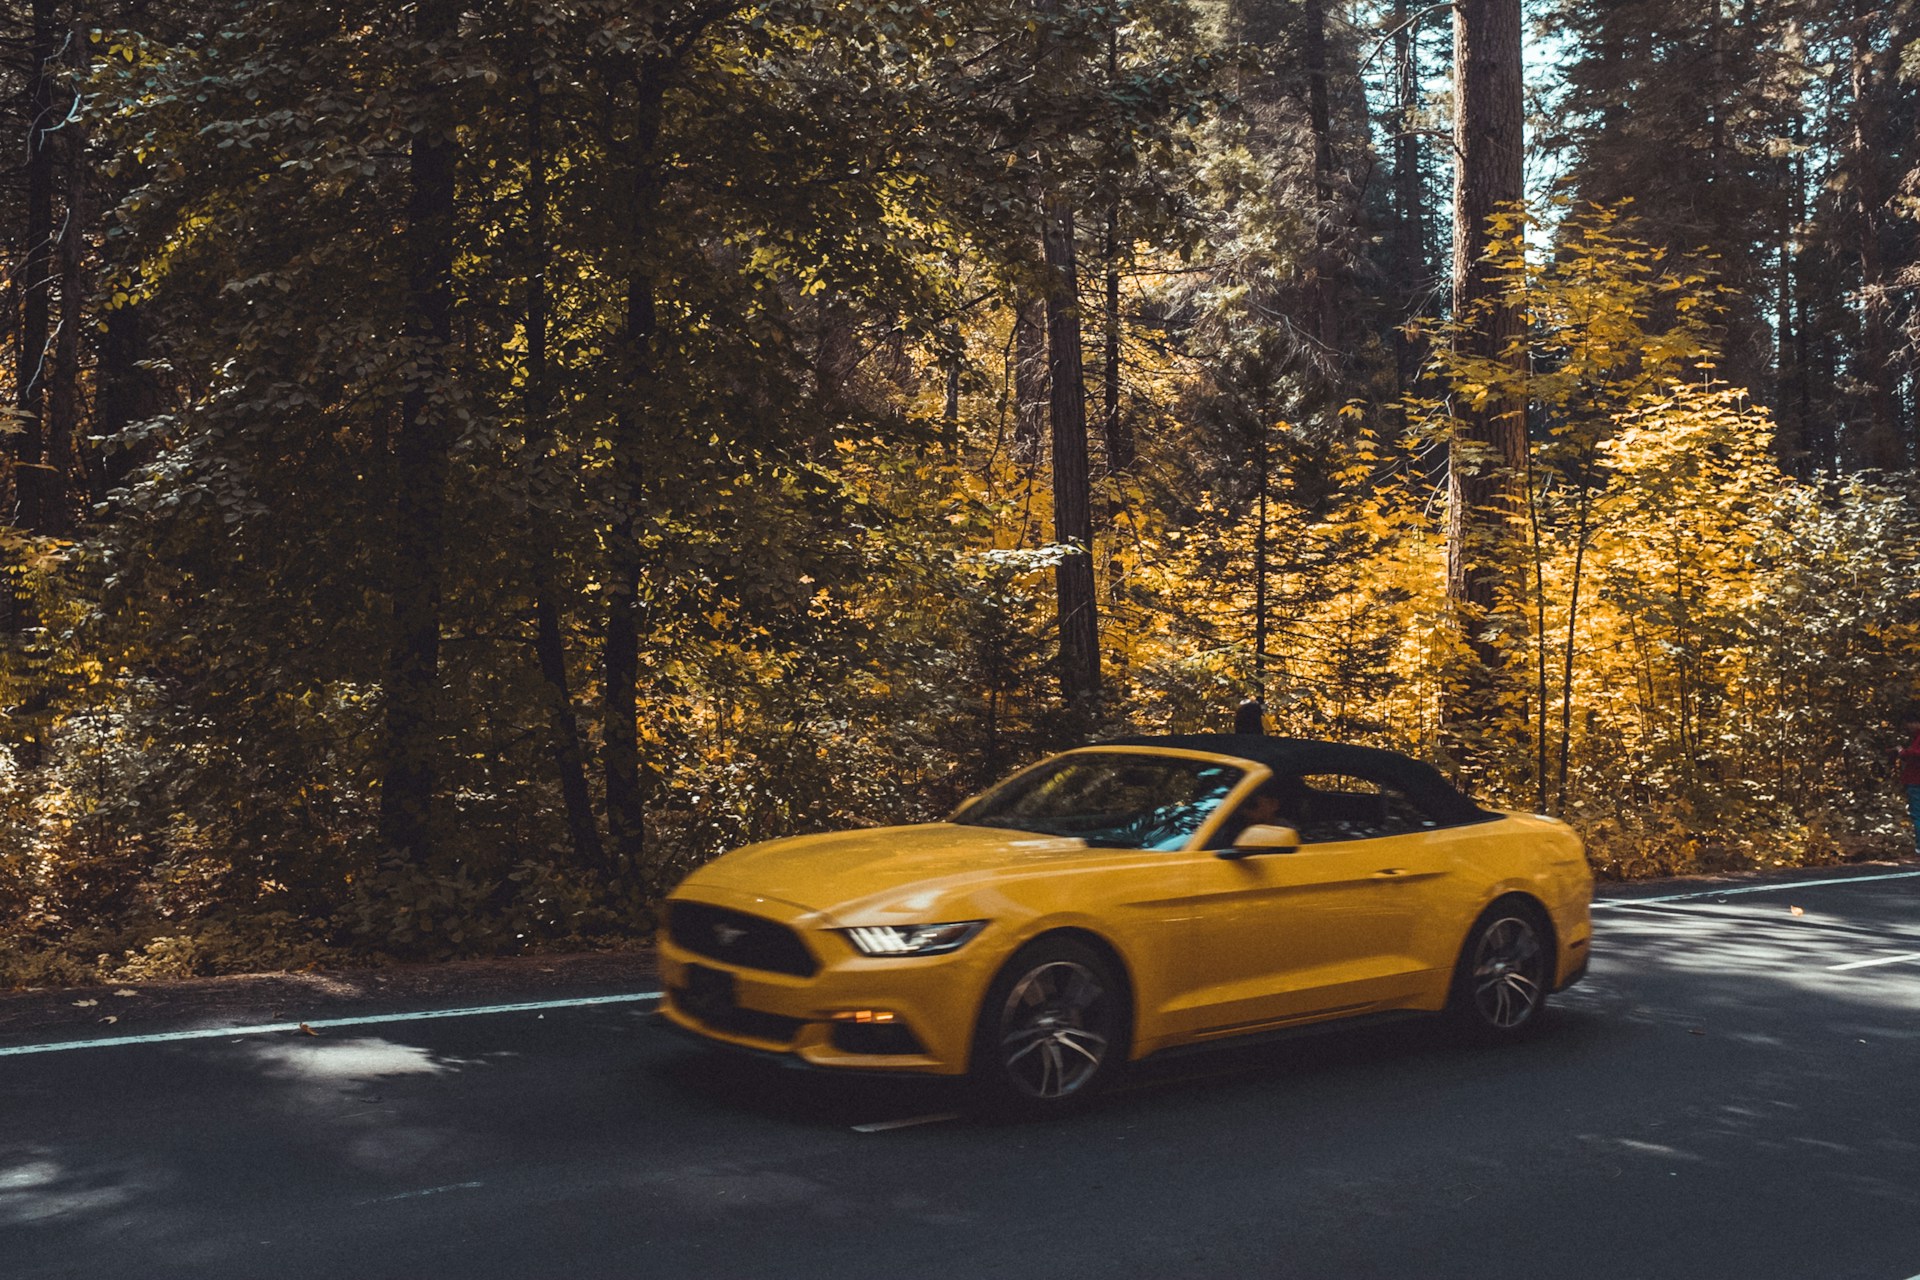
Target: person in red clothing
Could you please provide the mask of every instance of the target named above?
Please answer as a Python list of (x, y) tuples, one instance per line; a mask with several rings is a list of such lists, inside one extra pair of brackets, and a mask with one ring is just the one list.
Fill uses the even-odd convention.
[(1909, 815), (1915, 827), (1916, 852), (1920, 852), (1920, 718), (1910, 714), (1902, 728), (1910, 737), (1909, 744), (1898, 752), (1900, 774), (1899, 779), (1906, 793)]

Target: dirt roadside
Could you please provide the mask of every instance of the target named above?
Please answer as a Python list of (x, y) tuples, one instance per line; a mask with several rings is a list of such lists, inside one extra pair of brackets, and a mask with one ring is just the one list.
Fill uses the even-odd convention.
[(93, 987), (0, 993), (0, 1046), (218, 1027), (306, 1021), (334, 1017), (655, 991), (655, 961), (651, 947), (630, 952), (547, 955), (303, 973), (271, 973)]

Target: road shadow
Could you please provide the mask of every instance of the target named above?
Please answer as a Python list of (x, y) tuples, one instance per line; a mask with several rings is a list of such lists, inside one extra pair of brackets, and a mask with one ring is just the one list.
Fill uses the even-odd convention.
[(638, 1067), (642, 1075), (689, 1103), (716, 1110), (799, 1126), (843, 1128), (931, 1114), (964, 1112), (967, 1102), (962, 1082), (956, 1080), (839, 1073), (792, 1068), (676, 1039), (673, 1048)]
[[(1514, 1055), (1524, 1055), (1536, 1066), (1574, 1061), (1615, 1033), (1615, 1023), (1603, 1013), (1548, 1007), (1535, 1029), (1516, 1043), (1491, 1045), (1464, 1039), (1439, 1017), (1416, 1017), (1379, 1025), (1327, 1024), (1259, 1043), (1235, 1044), (1132, 1063), (1095, 1098), (1062, 1119), (1123, 1112), (1173, 1098), (1231, 1094), (1238, 1088), (1307, 1088), (1330, 1082), (1375, 1076), (1384, 1086), (1410, 1072), (1446, 1079), (1513, 1069)], [(842, 1128), (931, 1115), (949, 1116), (966, 1126), (1027, 1127), (1049, 1122), (983, 1108), (962, 1079), (868, 1076), (796, 1069), (676, 1040), (674, 1050), (637, 1067), (646, 1078), (689, 1103), (723, 1113), (802, 1127)]]

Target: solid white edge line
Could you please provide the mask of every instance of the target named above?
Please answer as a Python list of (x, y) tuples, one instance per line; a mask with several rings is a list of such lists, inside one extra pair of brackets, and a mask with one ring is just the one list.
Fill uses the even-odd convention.
[(1828, 971), (1836, 972), (1860, 969), (1916, 960), (1920, 960), (1920, 952), (1910, 952), (1828, 966)]
[(453, 1191), (467, 1189), (475, 1189), (485, 1186), (483, 1181), (469, 1181), (455, 1184), (448, 1184), (384, 1196), (358, 1202), (360, 1207), (441, 1194)]
[(1920, 877), (1920, 871), (1903, 872), (1814, 880), (1807, 880), (1766, 885), (1736, 887), (1646, 898), (1613, 898), (1596, 900), (1592, 905), (1595, 909), (1610, 907), (1626, 908), (1653, 904), (1766, 892), (1778, 892), (1817, 887)]
[[(325, 1019), (306, 1019), (304, 1026), (317, 1030), (424, 1020), (641, 1002), (661, 999), (662, 991), (604, 996)], [(215, 1028), (26, 1045), (0, 1046), (0, 1056), (12, 1056), (120, 1046), (235, 1037), (301, 1031), (302, 1022), (291, 1022)]]
[(853, 1131), (863, 1133), (878, 1133), (929, 1124), (946, 1122), (961, 1118), (959, 1113), (937, 1113), (898, 1119), (860, 1124), (851, 1126)]

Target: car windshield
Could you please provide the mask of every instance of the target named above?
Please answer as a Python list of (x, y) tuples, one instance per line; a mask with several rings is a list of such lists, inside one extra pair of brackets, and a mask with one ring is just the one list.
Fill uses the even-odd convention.
[(977, 799), (953, 818), (956, 823), (1083, 838), (1096, 846), (1155, 850), (1175, 850), (1187, 842), (1244, 776), (1244, 770), (1215, 762), (1176, 757), (1114, 752), (1065, 755), (1015, 778)]

